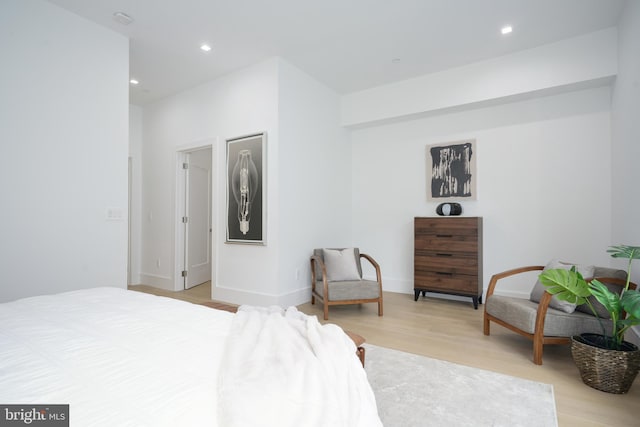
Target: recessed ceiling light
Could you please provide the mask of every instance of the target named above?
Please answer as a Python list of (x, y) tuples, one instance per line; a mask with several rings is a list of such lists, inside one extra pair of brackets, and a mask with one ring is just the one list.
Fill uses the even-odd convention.
[(501, 33), (504, 35), (511, 33), (513, 30), (514, 29), (510, 26), (505, 26), (501, 28)]
[(134, 85), (138, 85), (139, 83), (139, 81), (135, 79), (130, 79), (130, 84)]
[(206, 44), (202, 44), (200, 47), (201, 50), (205, 52), (209, 52), (212, 49), (210, 45)]
[(128, 25), (132, 23), (134, 21), (132, 17), (123, 12), (117, 12), (113, 13), (113, 19), (117, 22), (123, 25)]

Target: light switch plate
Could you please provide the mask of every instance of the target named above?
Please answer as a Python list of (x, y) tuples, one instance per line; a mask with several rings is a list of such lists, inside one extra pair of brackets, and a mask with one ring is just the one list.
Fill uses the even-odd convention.
[(119, 221), (123, 219), (123, 212), (122, 208), (113, 207), (109, 207), (106, 211), (106, 220), (113, 221)]

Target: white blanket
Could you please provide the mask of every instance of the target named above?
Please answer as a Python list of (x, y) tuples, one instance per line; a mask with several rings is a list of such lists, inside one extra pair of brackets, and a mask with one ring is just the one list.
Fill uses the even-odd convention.
[(241, 307), (232, 322), (220, 368), (218, 395), (218, 425), (228, 427), (280, 426), (351, 426), (374, 427), (382, 425), (378, 417), (374, 395), (366, 378), (366, 374), (355, 353), (355, 345), (341, 329), (334, 325), (321, 325), (315, 316), (306, 316), (292, 307), (286, 310), (275, 307), (269, 308)]

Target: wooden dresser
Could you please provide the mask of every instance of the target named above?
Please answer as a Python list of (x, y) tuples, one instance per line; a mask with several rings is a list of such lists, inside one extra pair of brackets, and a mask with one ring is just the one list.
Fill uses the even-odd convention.
[(414, 294), (416, 302), (421, 292), (424, 297), (427, 291), (472, 297), (475, 310), (482, 303), (483, 281), (482, 266), (482, 217), (416, 217), (414, 221)]

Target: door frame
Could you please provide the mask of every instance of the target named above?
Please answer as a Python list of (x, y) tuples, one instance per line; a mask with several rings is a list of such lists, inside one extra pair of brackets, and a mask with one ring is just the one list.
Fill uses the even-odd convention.
[(211, 202), (209, 207), (211, 215), (211, 274), (212, 290), (217, 278), (216, 274), (217, 270), (216, 242), (218, 233), (217, 226), (217, 215), (214, 208), (217, 200), (217, 182), (216, 177), (218, 170), (216, 160), (216, 149), (218, 145), (218, 136), (213, 138), (197, 141), (177, 147), (175, 169), (174, 227), (174, 291), (180, 291), (184, 290), (184, 279), (182, 276), (182, 271), (184, 267), (185, 253), (185, 233), (182, 221), (186, 208), (185, 204), (186, 196), (185, 190), (186, 182), (186, 177), (182, 165), (186, 160), (186, 155), (191, 152), (209, 148), (211, 151)]

